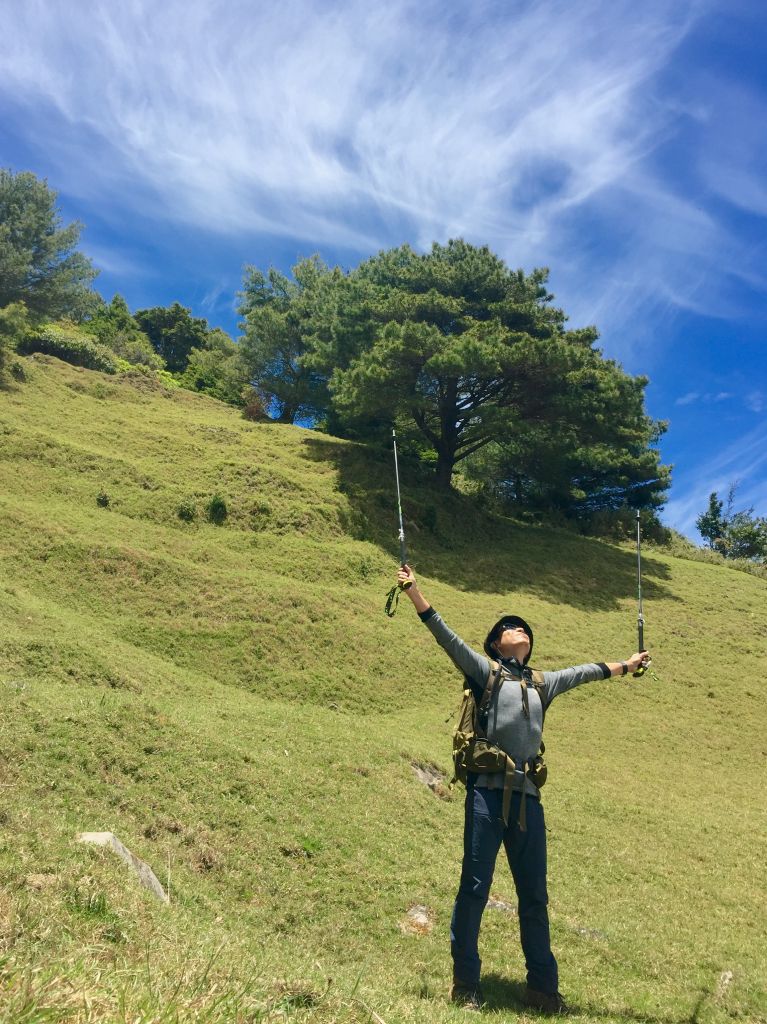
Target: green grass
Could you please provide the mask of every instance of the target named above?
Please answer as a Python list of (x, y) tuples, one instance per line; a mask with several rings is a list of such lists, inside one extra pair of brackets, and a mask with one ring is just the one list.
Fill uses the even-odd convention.
[[(461, 793), (442, 801), (416, 780), (410, 762), (431, 762), (446, 771), (461, 681), (405, 601), (393, 621), (382, 612), (395, 567), (396, 523), (390, 456), (297, 428), (245, 422), (230, 408), (138, 375), (114, 378), (38, 356), (24, 361), (28, 380), (0, 390), (0, 1021), (400, 1021), (433, 1023), (466, 1018), (445, 1000), (450, 973), (447, 931), (461, 853)], [(764, 932), (767, 862), (765, 665), (767, 582), (755, 576), (650, 550), (645, 557), (647, 629), (657, 678), (592, 684), (558, 700), (546, 720), (551, 926), (565, 991), (582, 1021), (705, 1024), (767, 1020)], [(521, 611), (536, 630), (535, 664), (543, 668), (629, 655), (635, 645), (634, 556), (630, 549), (490, 517), (461, 495), (444, 498), (407, 462), (403, 467), (403, 502), (413, 560), (426, 595), (467, 641), (479, 646), (487, 626), (507, 610)], [(488, 909), (481, 934), (490, 1019), (532, 1020), (517, 1003), (524, 974), (514, 915)], [(109, 829), (153, 868), (172, 896), (167, 907), (140, 888), (113, 854), (76, 843), (77, 832)], [(436, 925), (429, 935), (406, 935), (399, 926), (414, 903), (431, 907)], [(499, 860), (493, 894), (514, 904), (513, 883)], [(215, 494), (227, 503), (222, 526), (205, 518)]]

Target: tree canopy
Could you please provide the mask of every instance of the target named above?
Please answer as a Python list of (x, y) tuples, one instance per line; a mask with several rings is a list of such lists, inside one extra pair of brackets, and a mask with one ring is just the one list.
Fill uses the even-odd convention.
[(97, 337), (100, 343), (107, 346), (121, 358), (134, 365), (142, 365), (155, 369), (165, 368), (165, 362), (155, 350), (146, 334), (141, 329), (137, 321), (131, 314), (126, 301), (121, 295), (116, 294), (108, 304), (99, 298), (94, 310), (83, 327)]
[(209, 328), (206, 319), (192, 317), (191, 310), (175, 302), (170, 306), (138, 310), (132, 315), (142, 331), (147, 335), (155, 350), (165, 361), (168, 370), (173, 373), (182, 373), (186, 368), (192, 348), (204, 348)]
[(57, 206), (57, 194), (31, 172), (14, 173), (0, 168), (0, 307), (22, 301), (32, 316), (49, 318), (70, 317), (78, 321), (88, 311), (95, 297), (90, 286), (97, 273), (88, 258), (76, 250), (82, 226), (75, 222), (64, 227)]
[(245, 401), (243, 392), (247, 383), (247, 374), (245, 365), (238, 345), (221, 328), (213, 328), (207, 333), (204, 346), (190, 350), (186, 369), (179, 379), (183, 387), (206, 394), (233, 405), (243, 405)]
[(357, 300), (349, 317), (340, 309), (324, 353), (326, 367), (335, 363), (329, 379), (334, 403), (342, 415), (388, 416), (409, 429), (436, 455), (437, 478), (449, 486), (456, 465), (493, 445), (483, 465), (516, 487), (568, 496), (567, 501), (584, 500), (596, 490), (613, 506), (632, 500), (638, 505), (660, 503), (660, 494), (668, 485), (668, 471), (658, 465), (658, 453), (649, 448), (665, 427), (643, 414), (644, 378), (631, 378), (597, 349), (595, 328), (566, 329), (566, 317), (547, 289), (548, 272), (512, 270), (489, 249), (454, 240), (420, 255), (407, 246), (378, 254), (351, 273), (348, 280)]
[(729, 487), (726, 503), (714, 492), (710, 494), (708, 507), (696, 520), (696, 527), (710, 548), (717, 551), (726, 558), (741, 558), (754, 561), (767, 561), (767, 518), (755, 516), (753, 507), (735, 511), (736, 482)]
[(332, 271), (316, 256), (298, 262), (292, 269), (292, 279), (273, 268), (265, 274), (253, 266), (246, 267), (238, 311), (244, 318), (244, 334), (240, 341), (240, 350), (251, 384), (280, 422), (293, 423), (300, 418), (321, 416), (328, 408), (327, 376), (310, 357), (316, 338), (326, 320), (336, 289), (342, 285), (343, 275), (338, 271)]

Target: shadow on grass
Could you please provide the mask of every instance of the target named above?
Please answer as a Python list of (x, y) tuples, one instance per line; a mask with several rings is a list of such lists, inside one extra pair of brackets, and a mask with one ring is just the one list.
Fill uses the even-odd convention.
[(482, 985), (487, 1009), (491, 1011), (508, 1009), (526, 1014), (539, 1016), (541, 1020), (564, 1020), (582, 1015), (598, 1019), (644, 1022), (644, 1024), (697, 1024), (701, 1008), (707, 997), (707, 993), (703, 993), (697, 1001), (690, 1015), (682, 1016), (661, 1015), (636, 1011), (629, 1008), (610, 1009), (592, 1004), (576, 1004), (568, 999), (569, 1015), (552, 1017), (537, 1013), (524, 1005), (525, 985), (492, 972), (483, 974)]
[[(443, 492), (423, 467), (400, 460), (403, 515), (409, 558), (414, 568), (466, 592), (495, 594), (523, 590), (550, 602), (565, 604), (583, 610), (613, 610), (624, 599), (636, 597), (636, 560), (634, 552), (561, 529), (520, 524), (485, 511), (477, 499), (453, 491)], [(346, 527), (351, 536), (374, 543), (392, 555), (393, 565), (398, 555), (398, 525), (395, 481), (391, 454), (373, 447), (337, 441), (315, 433), (306, 438), (305, 448), (308, 458), (335, 465), (339, 475), (339, 489), (350, 503)], [(666, 583), (669, 578), (668, 567), (655, 558), (643, 557), (643, 595), (647, 601), (673, 597)]]

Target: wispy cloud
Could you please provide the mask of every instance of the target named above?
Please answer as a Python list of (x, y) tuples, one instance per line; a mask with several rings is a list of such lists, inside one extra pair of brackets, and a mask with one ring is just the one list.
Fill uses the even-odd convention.
[(737, 507), (753, 506), (762, 516), (767, 508), (767, 478), (764, 471), (767, 466), (767, 422), (762, 421), (757, 427), (747, 432), (688, 471), (683, 470), (677, 475), (674, 492), (675, 496), (666, 506), (664, 520), (671, 526), (688, 536), (695, 535), (695, 519), (706, 509), (709, 495), (714, 491), (723, 497), (733, 483), (739, 484), (736, 500)]
[(676, 400), (675, 405), (679, 406), (683, 406), (691, 404), (699, 400), (701, 396), (699, 392), (689, 392)]
[(681, 407), (701, 402), (708, 404), (721, 402), (734, 398), (733, 393), (724, 391), (716, 393), (702, 393), (695, 391), (690, 391), (676, 399), (674, 404)]
[[(689, 113), (662, 101), (652, 84), (709, 6), (701, 0), (602, 3), (594, 0), (575, 5), (556, 0), (502, 7), (489, 1), (451, 10), (435, 2), (397, 0), (383, 8), (356, 0), (321, 5), (295, 0), (275, 6), (188, 0), (67, 5), (50, 0), (15, 5), (0, 53), (6, 98), (46, 104), (52, 136), (60, 140), (64, 175), (72, 146), (87, 137), (93, 159), (66, 187), (112, 191), (116, 202), (137, 199), (159, 216), (229, 233), (263, 231), (366, 252), (408, 237), (422, 246), (458, 233), (493, 245), (514, 264), (561, 263), (556, 275), (575, 319), (621, 320), (642, 304), (705, 305), (708, 264), (702, 253), (729, 243), (721, 226), (660, 173), (651, 156)], [(582, 219), (612, 224), (613, 241), (602, 246), (606, 272), (597, 289), (590, 279), (600, 253), (582, 251)], [(707, 163), (706, 174), (718, 189), (724, 169)]]

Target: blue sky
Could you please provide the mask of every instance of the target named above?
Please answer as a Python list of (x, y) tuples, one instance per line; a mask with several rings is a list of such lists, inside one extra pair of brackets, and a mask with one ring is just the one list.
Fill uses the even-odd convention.
[(33, 170), (58, 191), (63, 216), (85, 223), (81, 247), (102, 271), (96, 285), (108, 299), (118, 290), (134, 308), (178, 301), (236, 334), (235, 296), (245, 263), (288, 269), (299, 257), (318, 252), (329, 262), (351, 267), (375, 251), (407, 241), (419, 248), (457, 236), (493, 247), (512, 267), (550, 266), (552, 290), (575, 326), (596, 322), (604, 351), (631, 372), (649, 375), (648, 412), (671, 423), (661, 445), (663, 460), (674, 464), (674, 483), (663, 520), (690, 535), (710, 493), (739, 480), (738, 504), (767, 516), (767, 13), (760, 0), (578, 0), (389, 1), (385, 6), (351, 0), (287, 0), (271, 5), (233, 0), (122, 0), (0, 0), (0, 164), (15, 170)]

